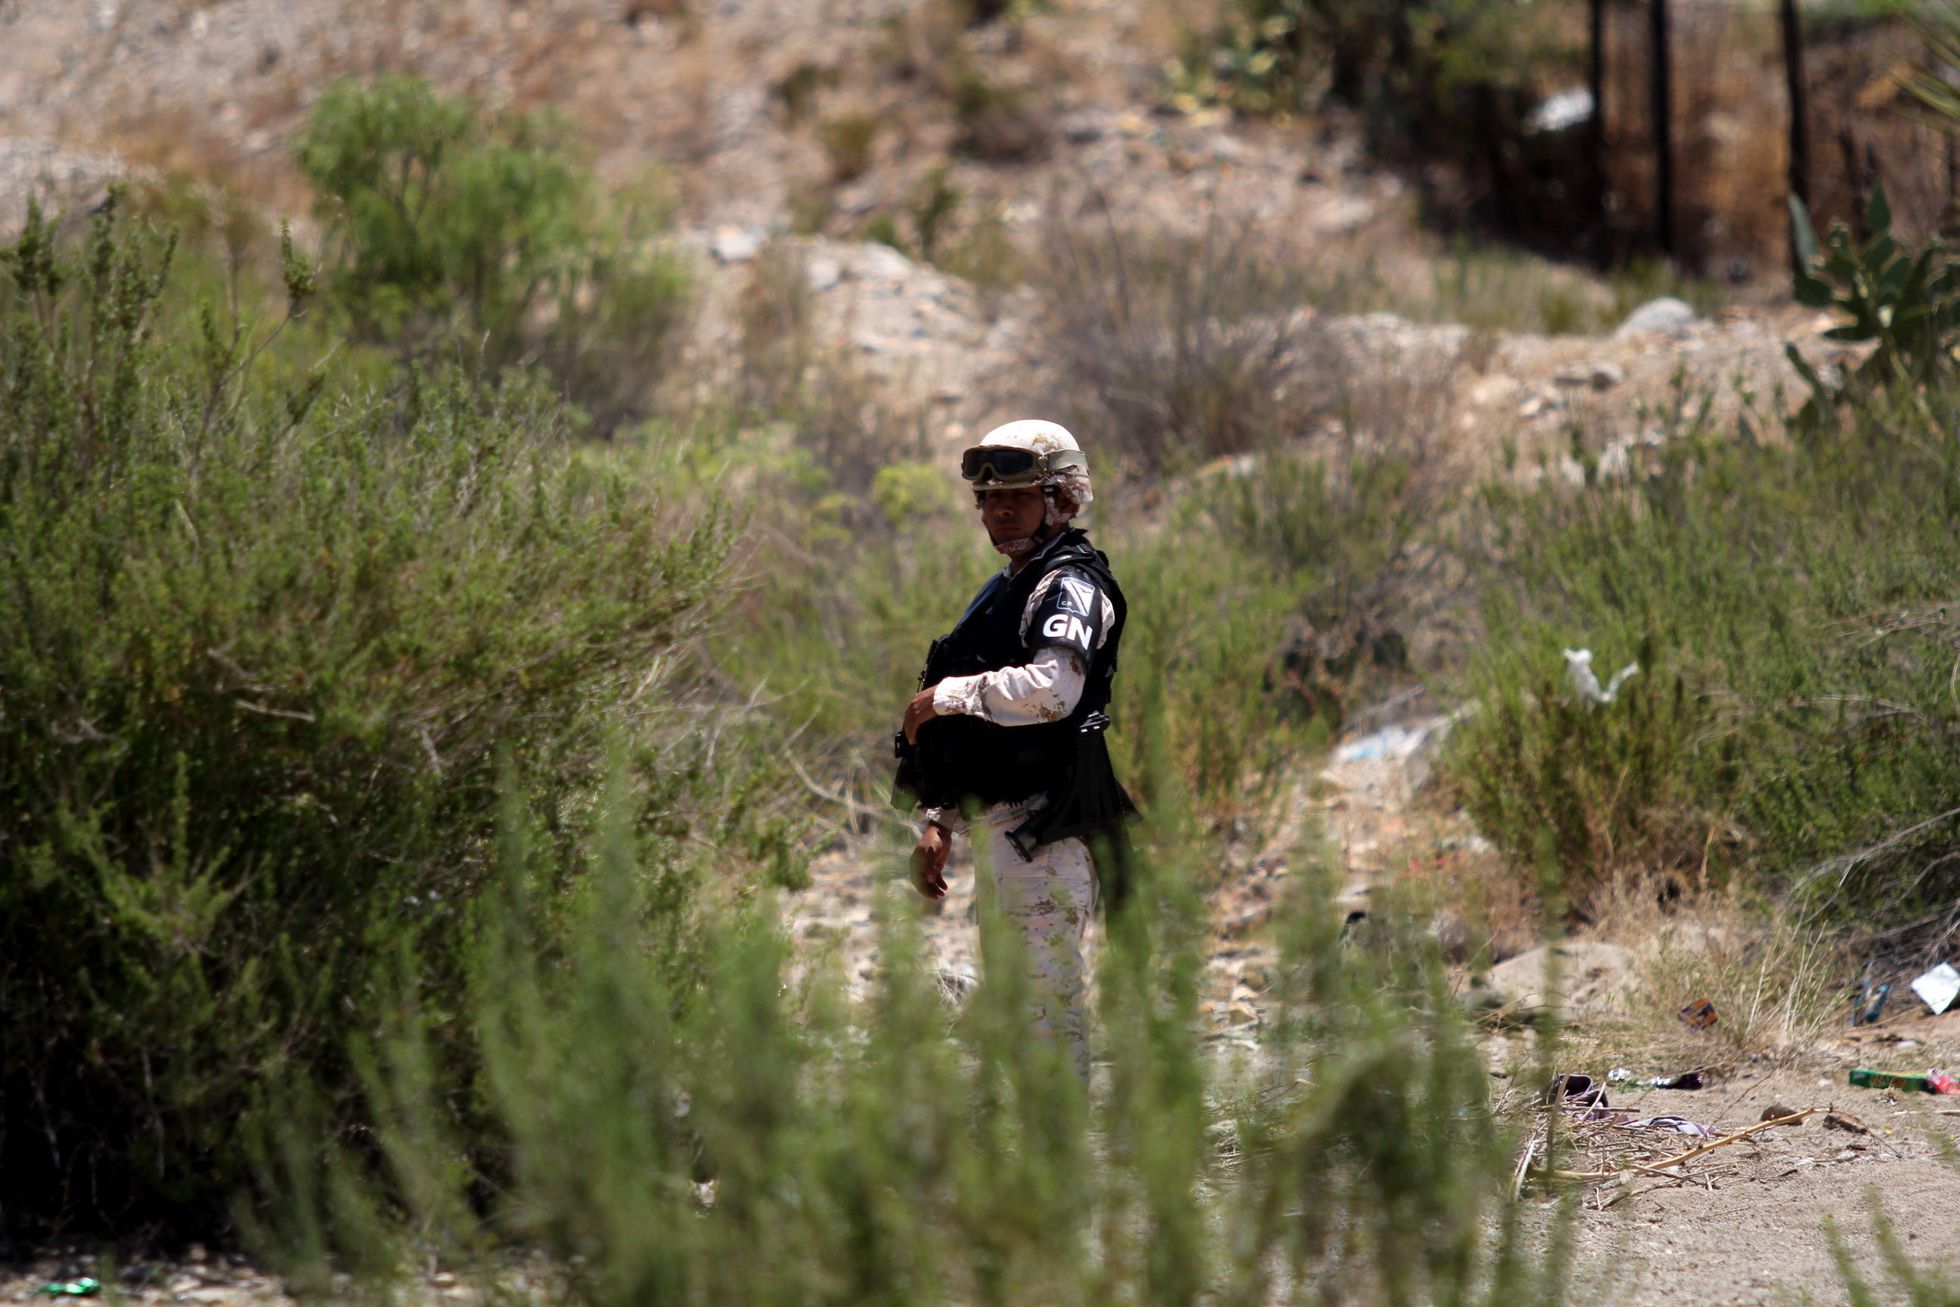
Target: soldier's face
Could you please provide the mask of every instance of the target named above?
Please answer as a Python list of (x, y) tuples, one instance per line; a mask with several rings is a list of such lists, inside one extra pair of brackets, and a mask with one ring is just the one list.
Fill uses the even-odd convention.
[(1017, 541), (1030, 540), (1039, 532), (1044, 522), (1046, 507), (1044, 496), (1039, 486), (984, 490), (979, 497), (979, 513), (990, 540), (997, 549)]

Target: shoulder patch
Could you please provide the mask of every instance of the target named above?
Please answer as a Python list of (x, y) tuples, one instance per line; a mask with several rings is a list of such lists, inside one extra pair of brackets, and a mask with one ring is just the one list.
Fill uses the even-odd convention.
[(1090, 581), (1076, 574), (1057, 572), (1037, 593), (1025, 628), (1027, 644), (1031, 651), (1056, 645), (1080, 655), (1086, 668), (1106, 637), (1105, 603), (1099, 589)]
[(1057, 578), (1060, 590), (1058, 606), (1061, 611), (1088, 618), (1095, 610), (1098, 594), (1095, 587), (1086, 582), (1063, 574)]

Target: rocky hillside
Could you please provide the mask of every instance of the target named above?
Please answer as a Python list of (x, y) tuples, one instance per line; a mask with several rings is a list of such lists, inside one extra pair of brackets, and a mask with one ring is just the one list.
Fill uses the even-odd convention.
[[(737, 301), (767, 243), (789, 235), (814, 301), (813, 336), (827, 365), (856, 368), (948, 440), (1051, 394), (1041, 296), (1014, 284), (1013, 262), (1051, 243), (1057, 224), (1104, 222), (1130, 231), (1191, 234), (1219, 224), (1257, 231), (1288, 257), (1333, 275), (1364, 268), (1369, 300), (1401, 312), (1345, 315), (1302, 303), (1337, 366), (1326, 381), (1414, 369), (1447, 394), (1454, 441), (1469, 451), (1547, 454), (1576, 475), (1566, 432), (1582, 418), (1608, 471), (1669, 434), (1670, 395), (1711, 386), (1725, 409), (1777, 402), (1797, 381), (1780, 356), (1785, 339), (1823, 355), (1812, 316), (1761, 303), (1704, 319), (1677, 308), (1652, 310), (1605, 338), (1519, 334), (1440, 321), (1453, 307), (1438, 291), (1439, 240), (1418, 227), (1406, 185), (1369, 165), (1339, 123), (1248, 124), (1163, 109), (1159, 66), (1179, 38), (1172, 5), (1066, 0), (1009, 21), (967, 24), (962, 6), (682, 0), (351, 0), (25, 0), (0, 9), (0, 221), (17, 222), (29, 194), (85, 206), (118, 174), (185, 174), (231, 186), (277, 213), (307, 213), (287, 143), (319, 91), (337, 77), (407, 69), (500, 106), (552, 109), (592, 145), (601, 175), (623, 181), (656, 174), (675, 194), (683, 237), (709, 272), (695, 351), (701, 360), (727, 359)], [(1601, 322), (1614, 298), (1605, 286), (1571, 269), (1538, 264), (1486, 297), (1555, 295)], [(969, 256), (926, 261), (922, 186), (941, 189), (945, 243), (997, 238), (991, 263)], [(910, 255), (862, 236), (898, 234)]]

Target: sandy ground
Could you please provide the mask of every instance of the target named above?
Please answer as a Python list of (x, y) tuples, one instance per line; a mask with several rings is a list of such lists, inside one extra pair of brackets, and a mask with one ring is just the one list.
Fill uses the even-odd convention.
[(1960, 1166), (1939, 1154), (1960, 1139), (1960, 1098), (1895, 1094), (1846, 1087), (1843, 1070), (1821, 1066), (1781, 1070), (1739, 1085), (1721, 1084), (1694, 1094), (1652, 1092), (1635, 1110), (1679, 1112), (1700, 1120), (1705, 1103), (1709, 1125), (1734, 1130), (1756, 1122), (1768, 1106), (1836, 1108), (1871, 1133), (1859, 1134), (1828, 1124), (1822, 1110), (1798, 1125), (1768, 1130), (1708, 1156), (1688, 1181), (1642, 1175), (1628, 1185), (1596, 1188), (1580, 1214), (1571, 1282), (1573, 1302), (1605, 1300), (1636, 1304), (1755, 1304), (1809, 1297), (1818, 1302), (1845, 1301), (1846, 1293), (1834, 1259), (1829, 1229), (1833, 1222), (1854, 1262), (1887, 1302), (1902, 1296), (1884, 1273), (1870, 1216), (1876, 1203), (1914, 1265), (1960, 1275)]

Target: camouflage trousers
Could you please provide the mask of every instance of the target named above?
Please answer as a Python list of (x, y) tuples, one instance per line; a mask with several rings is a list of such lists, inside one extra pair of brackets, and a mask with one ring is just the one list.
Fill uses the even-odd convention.
[[(1019, 943), (1029, 989), (1031, 1029), (1041, 1038), (1061, 1040), (1078, 1074), (1086, 1084), (1090, 1069), (1089, 925), (1095, 914), (1097, 888), (1091, 855), (1083, 840), (1072, 838), (1041, 846), (1028, 861), (1005, 837), (1026, 815), (1020, 805), (1003, 805), (981, 814), (970, 826), (978, 872), (976, 889), (987, 908), (998, 913), (998, 927)], [(990, 969), (1000, 964), (1001, 947), (989, 947), (983, 924), (983, 958)]]

